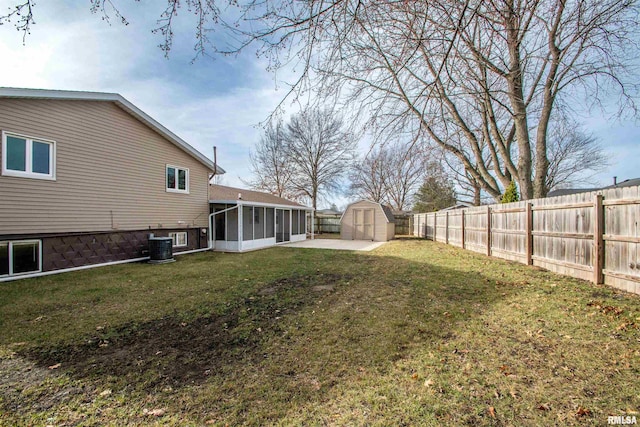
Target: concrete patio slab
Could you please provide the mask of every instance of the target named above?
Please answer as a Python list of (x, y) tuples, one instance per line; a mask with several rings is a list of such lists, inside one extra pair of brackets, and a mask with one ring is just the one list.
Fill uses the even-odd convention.
[(299, 242), (291, 243), (284, 245), (285, 247), (302, 248), (327, 249), (339, 250), (370, 251), (383, 245), (387, 242), (377, 242), (353, 240), (327, 239), (315, 239), (313, 240), (307, 240)]

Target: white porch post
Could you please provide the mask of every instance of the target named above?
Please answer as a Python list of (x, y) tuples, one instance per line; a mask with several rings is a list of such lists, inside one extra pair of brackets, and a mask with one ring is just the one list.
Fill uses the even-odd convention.
[(208, 248), (212, 250), (214, 249), (215, 236), (214, 233), (215, 233), (214, 218), (215, 209), (214, 208), (214, 212), (209, 214), (208, 219)]
[(255, 207), (251, 207), (251, 219), (252, 229), (252, 233), (251, 238), (252, 236), (252, 240), (255, 240)]
[(314, 229), (315, 225), (314, 220), (314, 210), (309, 211), (311, 212), (311, 239), (314, 240)]
[(238, 251), (240, 252), (242, 251), (243, 235), (243, 206), (239, 203), (237, 204), (238, 208)]

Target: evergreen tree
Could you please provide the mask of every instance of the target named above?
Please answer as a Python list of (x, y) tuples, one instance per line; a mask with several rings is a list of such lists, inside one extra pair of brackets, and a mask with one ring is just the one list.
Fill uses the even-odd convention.
[(501, 199), (501, 203), (507, 203), (516, 202), (520, 200), (520, 199), (517, 186), (514, 180), (512, 180), (505, 190), (503, 194)]
[(456, 193), (452, 182), (445, 177), (437, 176), (428, 176), (418, 190), (415, 196), (415, 204), (413, 210), (417, 212), (430, 212), (449, 207), (456, 204)]

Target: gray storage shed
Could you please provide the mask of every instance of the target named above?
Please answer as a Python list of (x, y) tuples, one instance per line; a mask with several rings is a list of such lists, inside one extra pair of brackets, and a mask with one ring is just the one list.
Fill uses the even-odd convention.
[(394, 217), (390, 208), (379, 203), (366, 200), (360, 200), (347, 206), (340, 220), (341, 226), (341, 239), (350, 240), (360, 240), (387, 241), (393, 239), (395, 231)]

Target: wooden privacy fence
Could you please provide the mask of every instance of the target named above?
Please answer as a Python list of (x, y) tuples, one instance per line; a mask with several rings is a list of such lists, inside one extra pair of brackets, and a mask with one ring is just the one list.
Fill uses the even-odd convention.
[(340, 233), (340, 216), (314, 216), (314, 233), (318, 234), (327, 233)]
[[(327, 216), (323, 215), (314, 217), (314, 233), (318, 234), (327, 233), (340, 233), (341, 225), (340, 220), (340, 216)], [(406, 214), (398, 215), (394, 215), (395, 221), (395, 235), (407, 235), (412, 234), (412, 229), (413, 215), (408, 213)]]
[(414, 215), (413, 224), (413, 235), (461, 247), (488, 255), (538, 266), (558, 273), (609, 285), (623, 290), (640, 294), (640, 237), (638, 225), (640, 218), (640, 186), (612, 189), (504, 204), (484, 206)]
[(412, 228), (412, 223), (413, 215), (408, 213), (406, 214), (394, 214), (395, 226), (395, 235), (407, 235), (411, 234)]

